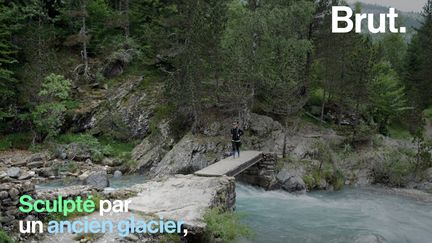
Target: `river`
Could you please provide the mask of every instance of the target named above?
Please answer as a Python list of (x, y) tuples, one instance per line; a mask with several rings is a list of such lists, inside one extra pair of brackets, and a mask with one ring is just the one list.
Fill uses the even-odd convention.
[[(398, 243), (432, 243), (432, 204), (413, 200), (406, 197), (389, 194), (385, 190), (376, 187), (364, 188), (347, 188), (337, 192), (314, 192), (301, 195), (296, 195), (281, 191), (269, 191), (243, 184), (236, 183), (236, 211), (244, 215), (243, 222), (251, 227), (255, 233), (254, 238), (242, 240), (242, 242), (255, 243), (310, 243), (329, 242), (334, 243), (358, 242), (378, 242), (374, 239), (385, 239), (385, 242)], [(111, 188), (122, 188), (143, 182), (143, 177), (132, 175), (118, 178), (110, 178)], [(51, 182), (38, 186), (42, 188), (60, 187), (71, 182), (60, 180)]]
[(354, 242), (361, 239), (367, 242), (371, 239), (384, 239), (388, 242), (401, 243), (409, 242), (418, 243), (432, 243), (432, 204), (420, 202), (403, 197), (384, 193), (384, 189), (372, 188), (355, 189), (349, 188), (336, 192), (314, 192), (303, 195), (295, 195), (280, 191), (267, 191), (247, 185), (237, 184), (236, 190), (237, 194), (237, 211), (246, 214), (242, 221), (249, 225), (255, 232), (254, 239), (242, 241), (244, 242), (275, 243), (304, 242)]

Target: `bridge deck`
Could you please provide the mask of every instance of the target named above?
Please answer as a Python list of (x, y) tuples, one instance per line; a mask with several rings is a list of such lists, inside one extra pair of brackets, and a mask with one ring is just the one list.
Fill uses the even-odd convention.
[(239, 158), (234, 159), (231, 157), (226, 158), (194, 173), (195, 175), (200, 176), (208, 176), (213, 177), (226, 175), (229, 176), (235, 176), (239, 174), (253, 165), (260, 161), (262, 157), (262, 152), (258, 151), (242, 151)]

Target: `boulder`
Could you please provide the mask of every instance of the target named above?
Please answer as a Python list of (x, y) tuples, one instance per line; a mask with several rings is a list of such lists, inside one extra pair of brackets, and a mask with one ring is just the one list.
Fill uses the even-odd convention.
[(252, 113), (251, 116), (250, 128), (251, 132), (255, 134), (260, 137), (264, 136), (275, 130), (282, 130), (282, 127), (280, 123), (267, 116), (255, 114), (256, 113)]
[(36, 153), (38, 154), (34, 154), (29, 157), (31, 158), (28, 158), (27, 163), (35, 162), (39, 161), (43, 161), (45, 159), (45, 155), (40, 153)]
[(55, 176), (55, 173), (53, 168), (51, 167), (45, 167), (47, 168), (42, 168), (37, 171), (39, 176), (44, 177), (48, 177)]
[(283, 182), (287, 180), (291, 177), (293, 176), (286, 170), (283, 170), (279, 172), (276, 177), (279, 182)]
[(146, 138), (138, 145), (133, 149), (132, 154), (132, 159), (137, 160), (137, 165), (135, 169), (142, 174), (148, 174), (153, 165), (157, 165), (168, 151), (163, 146), (161, 141), (154, 141), (150, 138)]
[(13, 199), (17, 198), (19, 194), (20, 193), (18, 189), (14, 188), (11, 188), (8, 193), (9, 193), (10, 197)]
[(0, 173), (0, 180), (7, 177), (8, 175), (6, 172), (2, 171)]
[(18, 167), (12, 167), (7, 170), (7, 175), (12, 178), (18, 178), (21, 174), (21, 169)]
[(290, 192), (304, 192), (306, 191), (306, 187), (305, 183), (301, 177), (295, 176), (293, 177), (291, 177), (286, 181), (282, 184), (282, 188), (287, 191)]
[(72, 143), (66, 146), (66, 150), (67, 158), (71, 160), (82, 161), (84, 161), (91, 158), (91, 152), (89, 147), (83, 144), (77, 143)]
[(21, 191), (24, 193), (30, 192), (35, 190), (35, 186), (31, 181), (27, 181), (22, 184), (21, 185)]
[(35, 172), (33, 171), (29, 171), (24, 173), (17, 179), (22, 180), (26, 180), (32, 178), (35, 174)]
[(39, 168), (44, 166), (44, 161), (40, 160), (41, 161), (35, 161), (27, 163), (27, 167), (32, 168)]
[(223, 158), (224, 152), (229, 149), (229, 142), (218, 137), (209, 137), (203, 138), (191, 135), (186, 135), (168, 152), (158, 164), (152, 166), (149, 173), (146, 173), (150, 176), (154, 176), (174, 174), (189, 174), (201, 169)]
[(0, 191), (0, 200), (5, 199), (9, 196), (8, 192), (6, 191)]
[(118, 178), (122, 176), (122, 172), (118, 170), (116, 170), (113, 175), (114, 178)]
[(118, 166), (122, 164), (122, 161), (118, 159), (112, 158), (104, 158), (102, 161), (102, 165), (110, 166), (111, 167)]
[(93, 186), (97, 188), (104, 188), (109, 186), (109, 182), (107, 173), (103, 170), (101, 170), (99, 171), (91, 172), (87, 177), (85, 180), (85, 184), (88, 185)]
[(280, 172), (279, 172), (276, 177), (282, 189), (283, 189), (289, 192), (305, 192), (306, 190), (306, 185), (302, 178), (299, 176), (290, 174), (288, 171), (284, 170)]

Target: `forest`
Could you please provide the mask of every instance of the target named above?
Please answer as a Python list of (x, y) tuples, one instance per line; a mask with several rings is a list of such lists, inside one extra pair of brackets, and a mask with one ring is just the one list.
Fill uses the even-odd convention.
[[(133, 198), (135, 202), (153, 204), (154, 211), (138, 211), (144, 215), (162, 215), (166, 218), (192, 215), (197, 228), (192, 227), (188, 240), (178, 235), (131, 235), (128, 240), (136, 242), (230, 242), (251, 232), (243, 223), (252, 226), (259, 242), (347, 242), (430, 242), (432, 172), (432, 0), (424, 0), (424, 6), (420, 13), (398, 11), (396, 28), (406, 27), (407, 32), (370, 34), (365, 20), (361, 33), (332, 33), (332, 6), (350, 6), (354, 13), (389, 13), (388, 7), (360, 3), (350, 4), (341, 0), (0, 0), (0, 242), (29, 242), (33, 238), (51, 242), (122, 242), (126, 239), (110, 235), (19, 235), (18, 220), (61, 220), (66, 216), (41, 214), (23, 215), (17, 208), (19, 195), (28, 194), (47, 199), (56, 193), (66, 198), (74, 196), (93, 197), (95, 201)], [(234, 140), (232, 125), (242, 128), (241, 144), (242, 156), (252, 156), (236, 166), (240, 174), (214, 177), (200, 176), (194, 173), (221, 161), (231, 166), (245, 157), (233, 158), (232, 144), (240, 142), (240, 135)], [(242, 219), (233, 209), (253, 214), (256, 218)]]
[[(331, 6), (347, 4), (337, 0), (305, 0), (297, 1), (267, 0), (263, 1), (211, 0), (72, 0), (47, 0), (15, 1), (1, 0), (0, 85), (0, 131), (2, 135), (2, 148), (15, 147), (12, 136), (17, 136), (35, 146), (68, 132), (67, 113), (87, 105), (81, 94), (87, 89), (105, 88), (120, 82), (123, 75), (140, 75), (152, 82), (161, 82), (164, 95), (163, 108), (174, 120), (171, 129), (179, 133), (190, 130), (194, 133), (201, 133), (208, 114), (216, 111), (228, 114), (240, 121), (251, 111), (272, 117), (288, 127), (287, 119), (294, 116), (307, 116), (325, 125), (335, 125), (349, 136), (353, 145), (376, 133), (388, 136), (410, 136), (421, 144), (426, 143), (424, 136), (425, 119), (432, 117), (432, 62), (432, 0), (427, 1), (412, 35), (389, 33), (376, 36), (355, 33), (331, 34)], [(363, 7), (359, 3), (354, 6), (355, 12), (361, 12)]]

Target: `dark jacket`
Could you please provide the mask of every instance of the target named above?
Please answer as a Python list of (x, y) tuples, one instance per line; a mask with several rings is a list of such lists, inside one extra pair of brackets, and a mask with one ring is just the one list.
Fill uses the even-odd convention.
[(243, 131), (239, 128), (232, 128), (231, 131), (232, 137), (232, 141), (235, 142), (240, 142), (241, 140), (241, 136), (243, 135)]

